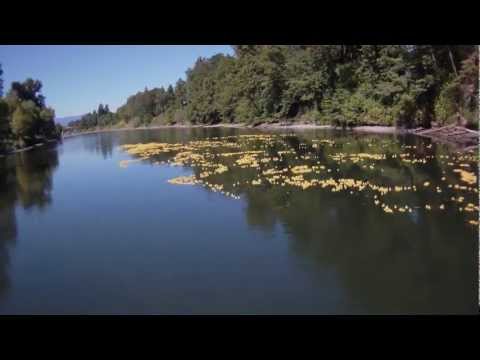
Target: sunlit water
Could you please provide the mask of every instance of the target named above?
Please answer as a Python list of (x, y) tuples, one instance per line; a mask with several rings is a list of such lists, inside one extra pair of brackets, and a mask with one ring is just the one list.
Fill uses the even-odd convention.
[[(474, 153), (460, 154), (416, 137), (360, 135), (310, 130), (292, 135), (284, 131), (271, 133), (219, 128), (203, 129), (182, 129), (123, 131), (81, 136), (64, 140), (64, 144), (0, 158), (0, 314), (345, 314), (476, 313), (478, 306), (478, 181), (470, 176), (477, 173), (477, 157)], [(143, 148), (137, 144), (151, 144)]]

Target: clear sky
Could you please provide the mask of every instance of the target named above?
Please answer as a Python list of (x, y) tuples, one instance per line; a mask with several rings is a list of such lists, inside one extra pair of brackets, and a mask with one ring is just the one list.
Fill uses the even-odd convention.
[(163, 86), (174, 85), (178, 78), (185, 78), (185, 71), (192, 66), (198, 57), (208, 57), (218, 53), (232, 54), (233, 50), (227, 45), (208, 45), (110, 46), (87, 46), (83, 45), (71, 46), (58, 45), (54, 46), (12, 46), (0, 45), (0, 62), (3, 68), (4, 92), (7, 92), (12, 81), (22, 81), (29, 77), (40, 80), (44, 86), (42, 92), (46, 97), (47, 105), (54, 108), (58, 117), (81, 115), (95, 109), (100, 103), (108, 104), (111, 110), (115, 110), (126, 101), (127, 97), (141, 91), (146, 87), (150, 88)]

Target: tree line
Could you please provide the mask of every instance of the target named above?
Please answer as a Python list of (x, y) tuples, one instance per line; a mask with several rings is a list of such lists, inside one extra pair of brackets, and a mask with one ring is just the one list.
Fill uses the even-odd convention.
[(405, 127), (429, 127), (434, 123), (441, 125), (453, 122), (461, 116), (469, 127), (477, 127), (478, 109), (478, 51), (476, 46), (466, 45), (233, 45), (234, 56), (218, 54), (208, 58), (199, 58), (192, 67), (186, 71), (186, 80), (179, 79), (174, 86), (146, 89), (132, 96), (114, 113), (99, 109), (70, 124), (74, 128), (85, 130), (100, 127), (148, 126), (180, 123), (191, 124), (240, 123), (255, 124), (269, 122), (304, 122), (342, 126), (351, 126), (372, 124)]
[(0, 152), (10, 151), (15, 149), (33, 145), (51, 139), (58, 139), (61, 133), (61, 126), (55, 124), (55, 112), (51, 107), (47, 107), (45, 103), (45, 97), (41, 94), (42, 84), (39, 80), (28, 79), (23, 82), (12, 82), (10, 90), (3, 97), (3, 72), (0, 66)]
[(107, 127), (115, 124), (115, 114), (110, 111), (108, 105), (99, 104), (98, 109), (84, 115), (80, 119), (73, 121), (69, 122), (68, 126), (83, 130), (92, 129), (98, 127)]

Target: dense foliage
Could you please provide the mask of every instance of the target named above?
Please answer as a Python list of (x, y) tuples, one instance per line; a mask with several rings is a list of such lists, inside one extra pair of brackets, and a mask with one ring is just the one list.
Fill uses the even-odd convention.
[(45, 105), (45, 97), (41, 94), (42, 84), (39, 80), (28, 79), (23, 82), (13, 82), (9, 91), (5, 97), (0, 97), (0, 151), (4, 151), (31, 145), (50, 139), (58, 138), (61, 132), (61, 128), (54, 123), (55, 114), (53, 109)]
[(210, 58), (199, 58), (191, 69), (186, 71), (186, 81), (179, 80), (174, 87), (147, 89), (128, 98), (126, 103), (102, 122), (98, 110), (71, 124), (74, 128), (87, 129), (109, 125), (119, 127), (130, 126), (134, 127), (178, 123), (205, 124), (225, 123), (302, 122), (348, 126), (367, 124), (390, 125), (405, 127), (430, 126), (435, 121), (442, 125), (463, 118), (465, 124), (476, 128), (478, 113), (478, 52), (476, 46), (387, 45), (234, 45), (234, 56), (218, 54)]

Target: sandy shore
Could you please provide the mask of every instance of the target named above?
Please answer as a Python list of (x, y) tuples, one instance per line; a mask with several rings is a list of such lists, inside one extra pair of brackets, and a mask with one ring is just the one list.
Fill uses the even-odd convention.
[(353, 131), (362, 132), (374, 133), (391, 134), (401, 134), (408, 133), (409, 131), (405, 129), (398, 128), (391, 126), (360, 126), (352, 129)]
[(283, 125), (279, 124), (263, 124), (255, 127), (261, 129), (281, 129), (304, 130), (314, 130), (318, 129), (333, 130), (341, 130), (357, 132), (376, 133), (389, 134), (393, 134), (406, 133), (407, 131), (403, 129), (398, 128), (391, 126), (360, 126), (349, 128), (336, 127), (331, 125), (300, 124)]

